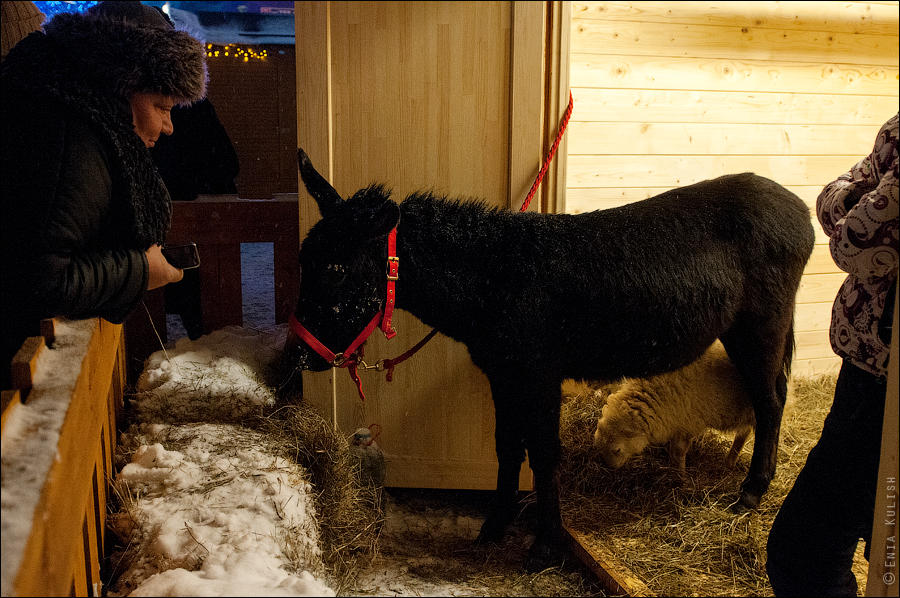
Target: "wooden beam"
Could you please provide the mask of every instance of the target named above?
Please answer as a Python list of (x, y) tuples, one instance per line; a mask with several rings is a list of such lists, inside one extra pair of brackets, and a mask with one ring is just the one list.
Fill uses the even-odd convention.
[(575, 556), (589, 569), (594, 573), (605, 590), (609, 595), (620, 596), (655, 596), (648, 587), (620, 561), (610, 552), (597, 544), (590, 541), (586, 535), (567, 526), (563, 526), (570, 539), (570, 548)]
[[(552, 1), (548, 3), (547, 18), (547, 47), (545, 53), (545, 97), (544, 155), (546, 156), (555, 140), (562, 122), (562, 118), (568, 106), (570, 90), (569, 85), (569, 38), (571, 26), (571, 7), (569, 2)], [(564, 213), (566, 188), (565, 166), (568, 153), (568, 131), (562, 137), (555, 156), (549, 166), (543, 185), (543, 197), (541, 211), (545, 213)]]
[[(534, 73), (535, 66), (540, 65), (544, 70), (544, 30), (546, 7), (544, 3), (528, 2), (510, 2), (511, 13), (509, 107), (509, 156), (508, 169), (509, 175), (507, 208), (514, 211), (519, 210), (541, 166), (542, 158), (544, 73)], [(529, 211), (541, 211), (542, 191), (538, 189), (529, 207)]]

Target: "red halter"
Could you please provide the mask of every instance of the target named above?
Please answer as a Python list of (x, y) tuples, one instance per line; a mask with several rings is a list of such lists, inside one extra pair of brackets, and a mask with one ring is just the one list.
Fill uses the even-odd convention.
[(293, 312), (289, 318), (289, 324), (292, 330), (314, 351), (334, 367), (348, 368), (348, 372), (356, 385), (361, 399), (365, 400), (357, 370), (358, 366), (362, 365), (364, 369), (373, 368), (379, 368), (379, 366), (370, 366), (362, 360), (362, 345), (378, 326), (380, 320), (380, 326), (387, 339), (391, 339), (396, 335), (396, 331), (392, 328), (391, 321), (395, 303), (395, 283), (398, 279), (399, 259), (396, 255), (396, 227), (388, 234), (387, 281), (386, 301), (384, 310), (378, 312), (360, 333), (343, 352), (335, 353), (328, 348), (297, 320)]

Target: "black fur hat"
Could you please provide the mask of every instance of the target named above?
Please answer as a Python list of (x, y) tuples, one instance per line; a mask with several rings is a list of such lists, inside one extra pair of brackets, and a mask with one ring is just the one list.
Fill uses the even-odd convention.
[(135, 2), (102, 2), (85, 14), (60, 13), (44, 26), (44, 31), (66, 54), (83, 77), (89, 79), (92, 85), (110, 91), (117, 96), (127, 100), (135, 92), (159, 93), (176, 98), (178, 104), (189, 104), (205, 97), (208, 77), (204, 48), (200, 42), (185, 32), (175, 30), (158, 9)]

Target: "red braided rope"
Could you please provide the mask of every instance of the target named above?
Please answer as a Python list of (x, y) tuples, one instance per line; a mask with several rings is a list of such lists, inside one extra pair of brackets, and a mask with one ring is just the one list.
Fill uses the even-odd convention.
[(561, 123), (560, 128), (552, 146), (551, 147), (540, 171), (520, 209), (521, 212), (526, 211), (530, 203), (545, 175), (550, 163), (552, 160), (564, 133), (568, 124), (573, 108), (573, 97), (570, 89), (569, 96), (569, 102)]

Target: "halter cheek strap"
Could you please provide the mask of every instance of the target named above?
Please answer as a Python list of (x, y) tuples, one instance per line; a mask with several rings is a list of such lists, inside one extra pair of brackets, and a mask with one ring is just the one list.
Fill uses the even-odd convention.
[(381, 328), (386, 338), (389, 339), (393, 338), (397, 333), (392, 327), (391, 321), (395, 303), (395, 284), (398, 279), (399, 263), (399, 258), (397, 257), (396, 242), (397, 231), (395, 227), (388, 235), (387, 279), (386, 300), (383, 319), (381, 323)]

